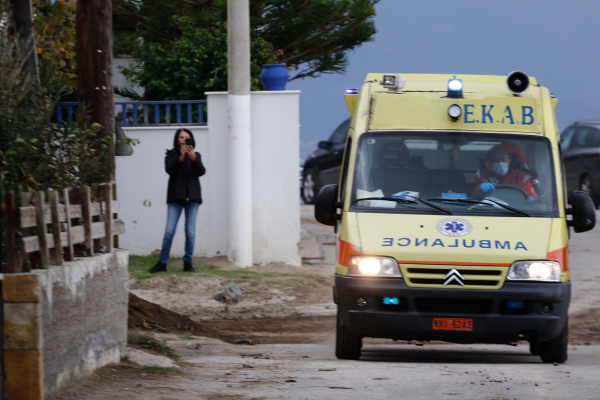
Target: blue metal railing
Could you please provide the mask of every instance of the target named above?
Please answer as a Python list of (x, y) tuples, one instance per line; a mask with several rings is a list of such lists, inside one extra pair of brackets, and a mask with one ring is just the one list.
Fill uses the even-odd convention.
[[(187, 124), (196, 125), (206, 125), (206, 100), (183, 100), (181, 101), (147, 101), (125, 102), (115, 102), (115, 114), (120, 119), (122, 127), (131, 126), (175, 125)], [(56, 122), (60, 123), (61, 121), (65, 120), (65, 110), (68, 121), (73, 121), (73, 115), (78, 105), (78, 102), (63, 102), (57, 103), (56, 110)], [(173, 119), (172, 108), (175, 114)]]

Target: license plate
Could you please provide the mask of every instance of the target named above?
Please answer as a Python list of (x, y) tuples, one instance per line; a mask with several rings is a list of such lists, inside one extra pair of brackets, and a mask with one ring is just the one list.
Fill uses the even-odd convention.
[(471, 318), (433, 318), (432, 325), (433, 330), (450, 330), (473, 331), (473, 322)]

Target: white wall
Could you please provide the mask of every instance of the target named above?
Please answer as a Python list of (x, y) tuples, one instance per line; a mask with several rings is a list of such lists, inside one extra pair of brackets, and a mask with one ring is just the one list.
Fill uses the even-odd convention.
[[(133, 59), (130, 57), (117, 57), (113, 59), (113, 86), (125, 89), (131, 89), (135, 91), (138, 95), (143, 95), (144, 91), (144, 88), (132, 84), (128, 81), (119, 68), (120, 67), (131, 68), (133, 65)], [(115, 95), (115, 101), (131, 101), (131, 99)]]
[[(293, 265), (301, 265), (297, 247), (300, 240), (300, 213), (298, 181), (299, 117), (299, 91), (273, 91), (269, 92), (252, 92), (253, 222), (253, 263), (286, 262)], [(124, 127), (126, 135), (141, 141), (134, 148), (134, 155), (126, 157), (117, 157), (117, 190), (121, 205), (120, 218), (126, 222), (126, 233), (120, 236), (120, 246), (129, 250), (131, 255), (148, 255), (155, 250), (160, 250), (166, 221), (166, 197), (168, 177), (164, 170), (164, 158), (166, 149), (172, 148), (174, 134), (178, 126), (163, 126), (159, 127)], [(228, 164), (227, 139), (228, 135), (227, 92), (208, 93), (208, 127), (187, 126), (193, 133), (207, 173), (201, 179), (203, 202), (199, 210), (196, 233), (195, 256), (207, 256), (226, 255), (228, 248)], [(171, 250), (171, 256), (182, 257), (184, 252), (183, 214)]]

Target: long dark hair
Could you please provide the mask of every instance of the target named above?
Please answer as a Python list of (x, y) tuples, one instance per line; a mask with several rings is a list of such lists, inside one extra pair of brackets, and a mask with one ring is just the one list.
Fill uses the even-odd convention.
[(192, 140), (192, 147), (195, 148), (195, 140), (193, 134), (189, 129), (185, 128), (180, 128), (175, 132), (174, 141), (174, 148), (179, 150), (179, 146), (178, 139), (179, 133), (183, 131), (184, 132), (188, 133), (190, 137)]

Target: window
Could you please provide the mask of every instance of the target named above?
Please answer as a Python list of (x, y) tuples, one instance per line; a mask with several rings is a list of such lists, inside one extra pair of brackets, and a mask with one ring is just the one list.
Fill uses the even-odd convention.
[(350, 123), (350, 119), (349, 119), (345, 121), (334, 131), (329, 140), (331, 143), (336, 144), (341, 144), (345, 142)]
[[(357, 211), (366, 210), (373, 212), (440, 213), (439, 208), (433, 207), (428, 202), (448, 210), (454, 214), (464, 214), (515, 215), (515, 208), (535, 216), (556, 216), (557, 208), (551, 147), (547, 137), (533, 136), (462, 132), (443, 133), (439, 132), (369, 132), (361, 136), (357, 148), (352, 197), (352, 205)], [(503, 173), (497, 173), (492, 161), (498, 159), (497, 152), (508, 153), (508, 169)], [(481, 183), (492, 183), (494, 190), (485, 194), (481, 189)]]
[(589, 131), (586, 137), (585, 146), (586, 147), (600, 147), (600, 133), (599, 131), (595, 129), (589, 128), (588, 131)]
[(560, 145), (563, 150), (563, 151), (569, 148), (570, 145), (575, 131), (575, 128), (568, 128), (561, 136), (561, 141)]

